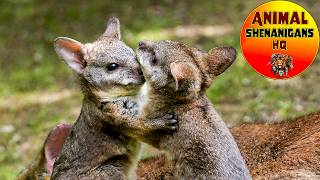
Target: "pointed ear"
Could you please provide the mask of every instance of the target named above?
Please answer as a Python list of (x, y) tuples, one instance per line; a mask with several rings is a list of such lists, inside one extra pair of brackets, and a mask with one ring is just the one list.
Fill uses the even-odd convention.
[(213, 75), (216, 76), (220, 75), (222, 73), (233, 63), (236, 58), (236, 51), (234, 48), (230, 47), (220, 47), (212, 49), (208, 52), (208, 54), (206, 58), (210, 66), (210, 70)]
[(120, 22), (118, 18), (117, 18), (114, 17), (109, 19), (108, 24), (106, 30), (102, 36), (107, 37), (118, 39), (120, 40), (121, 39), (120, 26)]
[(64, 37), (59, 37), (55, 39), (54, 43), (54, 47), (57, 54), (74, 70), (78, 73), (81, 74), (83, 70), (86, 66), (86, 62), (84, 59), (84, 55), (81, 48), (82, 48), (83, 45), (79, 42), (70, 38)]
[(60, 152), (65, 141), (69, 135), (71, 131), (72, 126), (68, 124), (59, 124), (51, 130), (45, 142), (44, 147), (45, 167), (46, 170), (48, 174), (51, 174), (53, 170), (53, 167), (55, 160)]
[(175, 80), (176, 86), (176, 91), (183, 89), (182, 85), (183, 86), (187, 85), (188, 81), (194, 79), (194, 72), (193, 74), (194, 69), (189, 64), (182, 62), (176, 63), (178, 62), (174, 62), (170, 64), (170, 70), (172, 75)]
[(205, 66), (203, 66), (203, 68), (207, 74), (207, 84), (209, 87), (211, 83), (214, 78), (215, 77), (221, 74), (233, 63), (236, 58), (237, 53), (235, 49), (231, 47), (220, 47), (212, 49), (204, 56), (203, 62), (204, 61)]

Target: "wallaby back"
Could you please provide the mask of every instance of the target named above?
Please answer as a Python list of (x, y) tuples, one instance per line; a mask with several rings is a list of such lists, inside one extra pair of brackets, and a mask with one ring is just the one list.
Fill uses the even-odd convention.
[(278, 123), (259, 123), (245, 124), (232, 128), (231, 131), (236, 140), (242, 154), (246, 161), (251, 173), (254, 178), (269, 179), (284, 178), (291, 179), (289, 178), (299, 177), (303, 179), (310, 179), (308, 177), (318, 177), (315, 179), (320, 179), (320, 112), (315, 113), (303, 116), (293, 119), (286, 120)]

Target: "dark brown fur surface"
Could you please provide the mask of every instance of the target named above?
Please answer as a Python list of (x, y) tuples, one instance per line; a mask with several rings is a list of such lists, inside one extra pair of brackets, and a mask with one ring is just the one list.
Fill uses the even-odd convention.
[(172, 173), (173, 167), (171, 161), (163, 154), (161, 154), (161, 155), (153, 157), (148, 158), (139, 162), (137, 172), (137, 179), (142, 180), (146, 180), (165, 179), (172, 179), (173, 174)]
[(275, 178), (278, 173), (279, 177), (292, 174), (297, 174), (297, 172), (303, 172), (311, 177), (317, 175), (320, 179), (320, 112), (319, 112), (285, 121), (278, 123), (261, 123), (245, 124), (232, 128), (231, 131), (236, 140), (242, 154), (246, 161), (251, 173), (254, 178), (269, 178), (273, 177)]

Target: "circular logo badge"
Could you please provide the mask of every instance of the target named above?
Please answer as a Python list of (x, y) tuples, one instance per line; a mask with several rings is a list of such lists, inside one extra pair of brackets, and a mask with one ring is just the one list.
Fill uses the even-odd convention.
[(319, 41), (319, 34), (317, 26), (313, 18), (304, 8), (294, 3), (286, 1), (273, 1), (264, 4), (258, 7), (251, 12), (244, 23), (240, 34), (241, 48), (245, 58), (250, 65), (259, 73), (267, 77), (275, 79), (286, 79), (298, 75), (311, 65), (318, 51)]

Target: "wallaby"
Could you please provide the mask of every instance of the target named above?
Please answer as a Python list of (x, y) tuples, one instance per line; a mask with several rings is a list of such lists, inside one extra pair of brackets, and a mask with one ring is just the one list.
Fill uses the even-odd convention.
[[(236, 57), (236, 53), (235, 49), (228, 47), (215, 48), (206, 53), (200, 51), (177, 42), (169, 41), (154, 42), (148, 41), (145, 42), (140, 42), (138, 50), (136, 51), (146, 82), (141, 89), (137, 99), (137, 113), (126, 116), (116, 117), (119, 121), (127, 122), (138, 121), (145, 121), (145, 119), (151, 119), (172, 113), (179, 121), (179, 128), (173, 135), (169, 134), (165, 134), (159, 131), (151, 132), (145, 141), (160, 149), (165, 150), (173, 156), (173, 179), (252, 179), (237, 146), (231, 134), (223, 121), (214, 109), (205, 94), (205, 90), (209, 87), (214, 78), (222, 73), (232, 64)], [(103, 110), (107, 113), (111, 111), (110, 115), (116, 115), (121, 113), (115, 113), (119, 108), (113, 107), (114, 104), (106, 103)]]
[[(27, 170), (23, 172), (25, 179), (37, 176), (29, 176), (27, 172), (36, 173), (43, 161), (46, 161), (45, 166), (49, 175), (52, 170), (51, 179), (135, 179), (134, 167), (140, 148), (140, 143), (135, 139), (127, 136), (120, 132), (119, 128), (125, 132), (126, 128), (116, 127), (109, 122), (118, 120), (107, 116), (100, 111), (103, 106), (103, 101), (112, 101), (124, 96), (130, 96), (135, 95), (140, 87), (145, 81), (133, 50), (120, 40), (120, 24), (118, 18), (110, 18), (106, 31), (95, 42), (84, 44), (72, 39), (63, 37), (57, 38), (54, 43), (56, 52), (78, 75), (81, 87), (84, 97), (80, 115), (75, 123), (72, 127), (65, 128), (63, 132), (67, 132), (68, 137), (66, 138), (59, 133), (49, 135), (48, 138), (53, 138), (53, 141), (46, 141), (43, 151), (36, 162), (31, 167), (30, 171)], [(142, 135), (141, 131), (160, 130), (170, 131), (176, 122), (170, 123), (171, 116), (166, 115), (158, 119), (149, 120), (143, 123), (143, 128), (130, 126), (132, 133), (137, 132)], [(130, 104), (122, 100), (122, 108), (127, 108)]]
[(315, 179), (320, 179), (320, 112), (310, 114), (276, 123), (253, 123), (240, 125), (232, 128), (231, 131), (234, 136), (242, 154), (244, 157), (254, 179), (304, 179), (308, 180)]
[(34, 161), (20, 173), (16, 179), (18, 180), (39, 179), (50, 179), (50, 176), (52, 172), (54, 162), (58, 153), (59, 153), (62, 147), (62, 146), (70, 132), (72, 126), (69, 124), (59, 124), (51, 130), (45, 140), (40, 152), (37, 155)]

